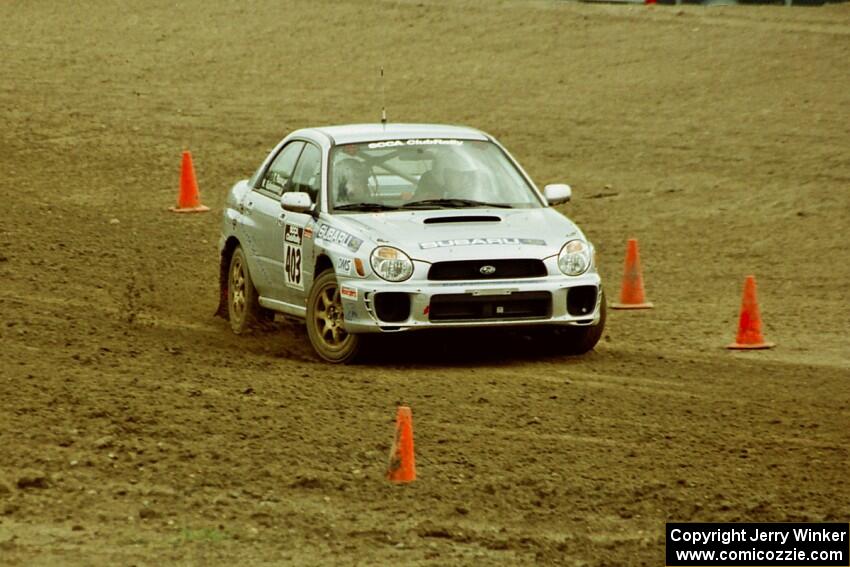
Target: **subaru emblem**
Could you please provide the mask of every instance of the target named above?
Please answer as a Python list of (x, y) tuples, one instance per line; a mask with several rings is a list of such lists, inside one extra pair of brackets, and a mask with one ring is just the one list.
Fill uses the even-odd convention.
[(483, 265), (479, 270), (481, 274), (486, 275), (490, 275), (495, 273), (496, 272), (496, 268), (494, 266), (490, 265)]

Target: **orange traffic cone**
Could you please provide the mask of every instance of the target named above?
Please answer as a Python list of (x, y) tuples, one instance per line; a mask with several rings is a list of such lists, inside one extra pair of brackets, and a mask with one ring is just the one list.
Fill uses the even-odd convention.
[(730, 349), (764, 349), (774, 347), (775, 343), (765, 341), (761, 331), (761, 321), (756, 296), (756, 284), (754, 275), (748, 275), (745, 281), (745, 285), (740, 315), (738, 332), (735, 343), (726, 346)]
[(184, 151), (182, 159), (181, 179), (178, 206), (168, 208), (173, 212), (184, 213), (209, 211), (209, 208), (201, 204), (199, 198), (199, 192), (190, 151)]
[(643, 281), (640, 265), (637, 240), (633, 238), (628, 240), (624, 274), (620, 298), (620, 302), (611, 304), (611, 307), (617, 309), (633, 309), (652, 308), (653, 304), (645, 301)]
[(406, 483), (416, 480), (412, 417), (411, 409), (406, 406), (398, 406), (395, 436), (391, 451), (390, 458), (386, 475), (389, 481), (399, 483)]

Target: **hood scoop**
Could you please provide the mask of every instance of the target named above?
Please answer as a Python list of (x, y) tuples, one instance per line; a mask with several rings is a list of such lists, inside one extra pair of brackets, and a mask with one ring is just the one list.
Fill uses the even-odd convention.
[(432, 217), (424, 220), (424, 224), (462, 223), (479, 222), (501, 222), (501, 218), (497, 216), (487, 215), (464, 215), (460, 216)]

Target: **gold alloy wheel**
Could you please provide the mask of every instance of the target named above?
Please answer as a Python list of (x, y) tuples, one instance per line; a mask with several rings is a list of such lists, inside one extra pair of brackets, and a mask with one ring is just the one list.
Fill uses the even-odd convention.
[(338, 284), (334, 283), (328, 283), (320, 290), (316, 300), (313, 318), (318, 337), (331, 349), (338, 349), (342, 347), (348, 335), (343, 325), (344, 319)]
[(307, 307), (307, 332), (312, 345), (317, 354), (326, 361), (334, 363), (348, 363), (354, 361), (363, 350), (364, 340), (363, 335), (348, 332), (345, 327), (345, 320), (340, 287), (332, 270), (325, 270), (316, 279), (310, 293)]
[(231, 318), (241, 322), (244, 319), (246, 310), (246, 288), (244, 264), (243, 258), (240, 253), (233, 258), (230, 273), (229, 291), (230, 301), (230, 314)]

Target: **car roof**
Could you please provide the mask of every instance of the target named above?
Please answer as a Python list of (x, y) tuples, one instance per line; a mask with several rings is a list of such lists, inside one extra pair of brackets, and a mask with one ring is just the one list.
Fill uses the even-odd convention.
[(480, 140), (488, 140), (489, 138), (485, 133), (472, 128), (461, 126), (430, 124), (374, 123), (368, 124), (335, 125), (306, 129), (319, 132), (330, 138), (334, 144), (343, 144), (373, 141), (380, 141), (400, 139), (431, 138), (450, 138)]

